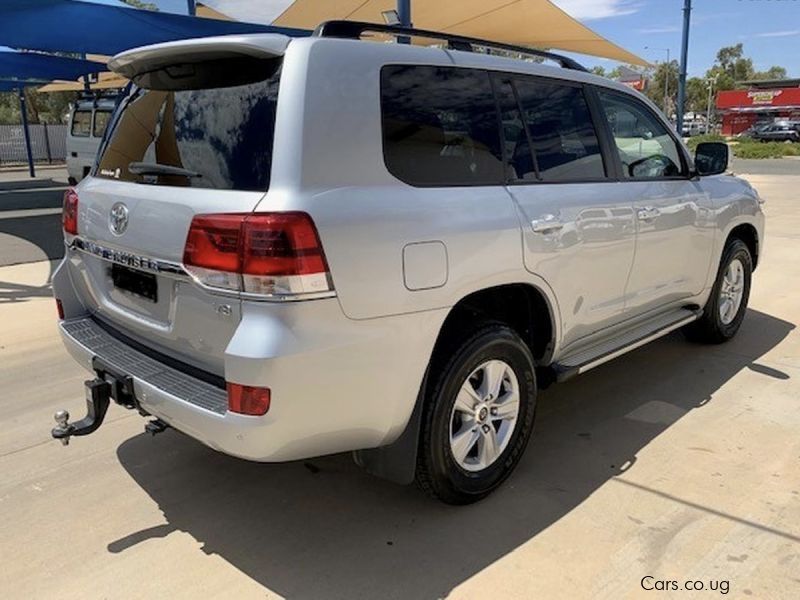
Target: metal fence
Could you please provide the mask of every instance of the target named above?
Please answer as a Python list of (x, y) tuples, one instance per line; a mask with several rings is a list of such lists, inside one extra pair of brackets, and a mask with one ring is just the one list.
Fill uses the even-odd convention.
[[(67, 125), (63, 124), (51, 125), (43, 124), (29, 125), (31, 140), (31, 148), (34, 161), (47, 163), (64, 162), (66, 158), (66, 145)], [(27, 163), (27, 156), (23, 129), (21, 125), (0, 125), (0, 165), (11, 164)]]

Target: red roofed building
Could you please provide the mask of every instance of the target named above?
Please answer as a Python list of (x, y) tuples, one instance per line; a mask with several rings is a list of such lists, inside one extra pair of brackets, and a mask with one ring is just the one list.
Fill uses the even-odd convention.
[(758, 123), (783, 119), (800, 121), (800, 79), (782, 80), (760, 81), (746, 82), (747, 89), (720, 91), (717, 96), (716, 105), (722, 116), (722, 135), (735, 135)]

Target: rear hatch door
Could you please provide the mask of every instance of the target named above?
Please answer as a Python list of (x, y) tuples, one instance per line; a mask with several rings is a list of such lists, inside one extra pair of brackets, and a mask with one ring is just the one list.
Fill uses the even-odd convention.
[(202, 213), (251, 213), (267, 191), (269, 184), (282, 48), (288, 43), (282, 36), (269, 36), (264, 46), (232, 43), (229, 36), (215, 45), (214, 38), (154, 46), (120, 55), (109, 64), (142, 86), (134, 89), (115, 115), (95, 173), (78, 187), (78, 247), (71, 254), (72, 276), (84, 300), (107, 325), (158, 351), (218, 375), (224, 375), (224, 351), (240, 320), (239, 295), (213, 293), (180, 272), (186, 238), (193, 216)]

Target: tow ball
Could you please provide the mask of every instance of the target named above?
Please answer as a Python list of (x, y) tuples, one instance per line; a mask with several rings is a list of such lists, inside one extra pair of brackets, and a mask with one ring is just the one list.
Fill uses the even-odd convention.
[(83, 419), (73, 423), (69, 423), (69, 413), (65, 410), (61, 410), (55, 413), (54, 418), (57, 423), (57, 427), (53, 428), (51, 433), (53, 438), (61, 440), (62, 444), (66, 446), (72, 436), (81, 436), (90, 434), (99, 428), (104, 419), (109, 406), (112, 390), (112, 384), (103, 379), (97, 378), (85, 382), (87, 413)]

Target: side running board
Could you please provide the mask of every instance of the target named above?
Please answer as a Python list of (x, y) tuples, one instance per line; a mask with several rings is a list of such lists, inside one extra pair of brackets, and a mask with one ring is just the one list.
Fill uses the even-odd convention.
[(558, 382), (562, 382), (611, 360), (619, 356), (642, 346), (673, 331), (691, 323), (702, 316), (702, 309), (682, 308), (646, 321), (638, 326), (623, 332), (610, 339), (562, 358), (551, 366)]

